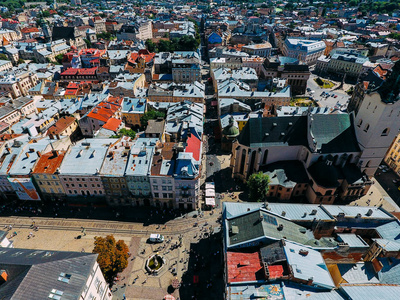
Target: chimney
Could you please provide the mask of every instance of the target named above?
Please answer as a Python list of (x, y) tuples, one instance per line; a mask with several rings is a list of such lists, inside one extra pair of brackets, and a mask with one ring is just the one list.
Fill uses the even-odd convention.
[(58, 156), (58, 154), (57, 150), (52, 150), (53, 156), (56, 157)]
[(40, 151), (37, 151), (37, 155), (40, 159), (41, 155)]
[(30, 156), (28, 152), (26, 154), (27, 159), (28, 157), (29, 159), (29, 155)]
[(313, 284), (313, 277), (310, 277), (307, 281), (307, 285), (309, 285), (309, 286)]

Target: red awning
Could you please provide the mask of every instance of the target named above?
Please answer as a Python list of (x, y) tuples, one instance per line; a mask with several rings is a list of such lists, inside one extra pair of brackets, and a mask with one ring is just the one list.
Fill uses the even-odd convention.
[(199, 283), (199, 276), (198, 275), (194, 275), (193, 278), (193, 283)]

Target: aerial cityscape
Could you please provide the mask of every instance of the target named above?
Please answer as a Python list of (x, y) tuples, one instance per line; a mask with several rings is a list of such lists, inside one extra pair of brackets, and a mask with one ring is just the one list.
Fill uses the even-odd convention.
[(351, 0), (347, 1), (314, 0), (296, 1), (193, 1), (3, 0), (0, 8), (0, 300), (221, 300), (265, 299), (270, 300), (400, 300), (400, 1)]

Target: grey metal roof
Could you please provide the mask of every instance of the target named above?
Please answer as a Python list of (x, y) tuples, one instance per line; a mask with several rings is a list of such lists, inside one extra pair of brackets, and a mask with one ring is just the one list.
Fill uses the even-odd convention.
[(311, 278), (313, 279), (312, 285), (317, 286), (324, 288), (331, 289), (335, 287), (335, 285), (332, 279), (329, 271), (320, 252), (291, 242), (286, 242), (284, 249), (286, 255), (287, 261), (292, 267), (293, 275), (296, 278), (306, 281)]
[[(277, 241), (283, 239), (315, 248), (333, 248), (338, 244), (331, 239), (322, 238), (319, 240), (315, 240), (313, 232), (288, 220), (263, 209), (259, 209), (254, 211), (250, 211), (232, 218), (226, 219), (227, 237), (227, 246), (232, 247), (239, 246), (244, 243), (254, 240), (260, 240), (264, 238), (271, 241)], [(234, 231), (232, 227), (233, 226), (237, 228), (237, 233), (231, 235), (230, 231)]]
[(361, 262), (354, 264), (337, 264), (337, 266), (343, 279), (344, 279), (349, 283), (355, 284), (370, 283), (379, 283), (379, 280), (373, 267), (370, 262)]
[(297, 284), (292, 282), (288, 282), (282, 287), (284, 293), (285, 299), (308, 300), (345, 300), (336, 290), (326, 291), (303, 285)]
[(400, 284), (400, 260), (398, 259), (392, 258), (388, 258), (384, 257), (386, 258), (378, 258), (379, 262), (381, 263), (383, 267), (378, 273), (380, 283), (385, 284)]
[(394, 240), (399, 240), (400, 238), (400, 225), (398, 221), (394, 221), (377, 227), (376, 229), (380, 236), (385, 239)]
[(325, 212), (319, 205), (313, 204), (304, 204), (282, 203), (269, 203), (268, 206), (271, 212), (273, 212), (282, 216), (282, 212), (285, 212), (285, 217), (291, 220), (307, 221), (311, 221), (315, 219), (320, 220), (334, 220), (334, 218)]
[[(37, 250), (11, 248), (2, 248), (0, 251), (0, 268), (5, 269), (8, 273), (8, 280), (0, 286), (0, 299), (22, 299), (27, 300), (48, 299), (50, 293), (54, 288), (63, 292), (62, 299), (70, 300), (74, 299), (78, 300), (86, 284), (88, 278), (97, 258), (97, 254), (76, 252)], [(68, 283), (59, 280), (61, 272), (71, 275)]]
[(339, 240), (349, 245), (349, 247), (358, 248), (369, 248), (369, 245), (359, 236), (355, 234), (338, 234)]
[(344, 292), (347, 299), (356, 300), (366, 300), (389, 299), (398, 299), (398, 295), (400, 295), (400, 285), (368, 284), (357, 284), (353, 285), (343, 284), (340, 289)]

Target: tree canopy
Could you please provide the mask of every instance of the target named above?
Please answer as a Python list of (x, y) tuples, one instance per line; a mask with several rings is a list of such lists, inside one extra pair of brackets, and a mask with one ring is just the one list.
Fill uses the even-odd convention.
[(180, 38), (173, 38), (169, 40), (161, 40), (157, 43), (154, 43), (151, 39), (146, 40), (146, 45), (147, 49), (151, 52), (163, 52), (186, 51), (196, 51), (200, 44), (200, 38), (197, 39), (192, 36), (185, 35)]
[(261, 172), (257, 172), (259, 173), (253, 173), (249, 178), (247, 182), (247, 183), (249, 190), (249, 197), (250, 201), (258, 201), (256, 202), (262, 201), (265, 199), (269, 190), (269, 183), (270, 181), (269, 176)]
[(159, 118), (164, 118), (165, 116), (165, 114), (161, 112), (153, 110), (150, 110), (143, 114), (143, 115), (140, 119), (140, 120), (142, 127), (146, 127), (148, 125), (148, 121), (151, 120)]
[(129, 249), (123, 240), (116, 241), (113, 235), (107, 235), (105, 238), (101, 237), (95, 237), (95, 246), (92, 252), (99, 254), (97, 260), (97, 261), (104, 276), (106, 281), (111, 284), (118, 273), (122, 272), (128, 265), (128, 256)]
[(136, 132), (134, 130), (130, 129), (122, 128), (117, 135), (111, 136), (111, 138), (119, 138), (123, 136), (127, 136), (133, 139), (135, 138), (136, 134)]

